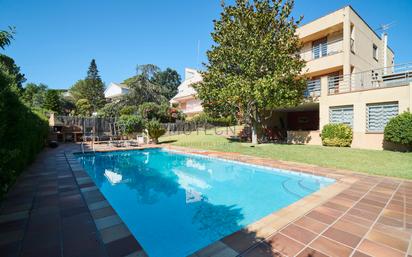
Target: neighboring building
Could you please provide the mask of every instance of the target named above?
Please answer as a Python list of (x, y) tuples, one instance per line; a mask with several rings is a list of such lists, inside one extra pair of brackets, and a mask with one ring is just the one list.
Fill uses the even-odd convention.
[(202, 81), (202, 77), (200, 73), (193, 69), (185, 68), (185, 80), (180, 84), (178, 88), (178, 92), (170, 101), (171, 104), (178, 104), (178, 108), (185, 114), (190, 117), (203, 111), (203, 108), (199, 99), (197, 99), (197, 93), (193, 86), (195, 84)]
[(128, 94), (129, 90), (129, 88), (127, 85), (123, 84), (114, 83), (112, 82), (107, 88), (104, 92), (105, 98), (109, 100), (112, 100), (120, 97), (126, 94)]
[(388, 119), (412, 107), (412, 66), (408, 65), (394, 66), (394, 53), (387, 45), (387, 35), (379, 37), (351, 6), (347, 6), (300, 27), (297, 32), (303, 45), (301, 56), (308, 62), (303, 72), (308, 78), (308, 87), (305, 93), (307, 101), (298, 107), (281, 110), (277, 110), (270, 120), (267, 125), (274, 131), (287, 131), (288, 142), (295, 143), (321, 144), (320, 131), (325, 124), (332, 123), (346, 123), (352, 127), (354, 134), (352, 147), (361, 148), (383, 149), (383, 131)]

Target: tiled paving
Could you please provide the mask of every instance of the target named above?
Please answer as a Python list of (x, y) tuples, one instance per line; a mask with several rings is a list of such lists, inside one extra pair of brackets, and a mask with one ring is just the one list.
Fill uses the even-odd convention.
[[(55, 149), (47, 149), (40, 154), (36, 160), (22, 175), (1, 206), (0, 213), (0, 257), (19, 256), (23, 257), (30, 256), (36, 257), (59, 256), (109, 257), (114, 256), (146, 256), (138, 243), (130, 233), (128, 229), (98, 190), (94, 183), (86, 173), (81, 169), (77, 160), (67, 159), (64, 151), (79, 150), (79, 145), (63, 145)], [(80, 168), (72, 170), (70, 163), (75, 168)]]
[[(298, 171), (331, 177), (337, 180), (335, 184), (319, 191), (243, 229), (216, 242), (192, 255), (197, 257), (272, 256), (295, 256), (304, 257), (343, 256), (363, 257), (374, 256), (381, 257), (395, 256), (412, 257), (412, 181), (401, 180), (367, 175), (294, 163), (278, 161), (240, 155), (233, 153), (223, 153), (171, 147), (176, 150)], [(10, 192), (0, 209), (0, 256), (146, 256), (144, 252), (115, 211), (100, 193), (89, 176), (84, 171), (76, 159), (70, 154), (65, 153), (80, 149), (78, 145), (63, 145), (56, 149), (46, 149), (19, 179), (17, 184)]]
[[(240, 155), (235, 153), (224, 153), (205, 151), (191, 151), (195, 154), (200, 154), (292, 170), (335, 178), (342, 186), (338, 189), (335, 184), (302, 200), (273, 214), (274, 218), (265, 222), (263, 226), (251, 226), (222, 239), (218, 242), (192, 255), (198, 257), (204, 257), (208, 256), (221, 257), (242, 256), (247, 257), (264, 256), (262, 257), (279, 256), (320, 257), (325, 256), (346, 257), (344, 256), (363, 257), (373, 256), (380, 257), (398, 256), (407, 257), (412, 257), (412, 181), (373, 176), (325, 168)], [(190, 152), (190, 149), (171, 147), (178, 150)], [(314, 195), (322, 198), (317, 200), (308, 199)], [(307, 208), (298, 207), (301, 201)], [(316, 206), (308, 208), (314, 201)], [(285, 218), (285, 222), (278, 222)]]

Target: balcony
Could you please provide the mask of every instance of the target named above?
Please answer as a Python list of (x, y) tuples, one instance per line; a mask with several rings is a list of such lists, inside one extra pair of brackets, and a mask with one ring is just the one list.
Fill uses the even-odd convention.
[(374, 89), (402, 86), (407, 85), (412, 82), (412, 63), (407, 63), (409, 64), (404, 64), (361, 72), (347, 75), (328, 77), (328, 94), (331, 95), (335, 94), (351, 92)]
[(321, 80), (319, 79), (315, 79), (311, 80), (308, 80), (307, 83), (307, 87), (305, 91), (304, 92), (304, 97), (306, 98), (310, 98), (315, 99), (320, 96), (321, 92)]
[(339, 39), (337, 40), (321, 43), (315, 46), (315, 44), (311, 49), (304, 51), (303, 50), (300, 54), (301, 58), (307, 62), (325, 57), (337, 54), (342, 52), (343, 50), (343, 39)]
[(306, 65), (302, 72), (307, 75), (314, 76), (320, 75), (338, 70), (342, 68), (344, 59), (343, 54), (343, 40), (340, 36), (337, 40), (331, 41), (322, 40), (321, 42), (317, 41), (313, 41), (310, 45), (306, 45), (302, 50), (301, 55), (302, 59), (306, 61)]

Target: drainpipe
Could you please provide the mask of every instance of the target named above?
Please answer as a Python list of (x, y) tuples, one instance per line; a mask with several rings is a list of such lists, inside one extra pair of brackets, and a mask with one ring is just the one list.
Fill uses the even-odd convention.
[(343, 73), (344, 75), (351, 74), (351, 66), (350, 57), (351, 53), (350, 49), (351, 31), (350, 10), (351, 9), (347, 7), (344, 11), (343, 18), (343, 56), (344, 54), (343, 63)]
[(383, 61), (384, 71), (384, 75), (388, 74), (387, 73), (387, 60), (388, 54), (387, 56), (388, 40), (388, 36), (386, 32), (385, 31), (382, 35), (383, 43)]

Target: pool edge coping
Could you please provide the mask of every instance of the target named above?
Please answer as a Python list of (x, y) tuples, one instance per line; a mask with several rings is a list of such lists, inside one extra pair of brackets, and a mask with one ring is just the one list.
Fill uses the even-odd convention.
[[(246, 155), (237, 155), (238, 159), (229, 158), (231, 153), (220, 152), (168, 145), (153, 145), (153, 146), (125, 149), (96, 150), (96, 152), (111, 152), (152, 149), (156, 148), (161, 149), (163, 148), (186, 154), (200, 155), (220, 159), (265, 167), (280, 169), (285, 169), (289, 171), (308, 174), (328, 178), (333, 178), (335, 182), (310, 194), (299, 200), (285, 207), (275, 211), (242, 229), (214, 242), (190, 255), (190, 257), (233, 257), (241, 255), (267, 239), (290, 224), (304, 216), (312, 210), (326, 202), (349, 187), (354, 183), (360, 179), (358, 175), (370, 176), (366, 175), (337, 170), (338, 169), (324, 168), (308, 164), (281, 162), (277, 163), (268, 158), (257, 157)], [(111, 205), (103, 195), (87, 172), (86, 172), (78, 159), (74, 154), (77, 153), (83, 154), (78, 151), (65, 151), (66, 159), (69, 164), (78, 183), (85, 183), (84, 175), (87, 175), (87, 183), (93, 182), (94, 188), (105, 200), (101, 201), (106, 207)], [(239, 251), (230, 246), (231, 238), (235, 235), (240, 240), (249, 236), (248, 233), (253, 233), (259, 238), (253, 241), (245, 250)], [(148, 256), (143, 247), (135, 237), (135, 239), (142, 249), (138, 249), (129, 256)], [(127, 226), (113, 208), (115, 214), (122, 222), (121, 224), (129, 231), (127, 236), (132, 235)], [(90, 203), (86, 202), (91, 213), (99, 203)], [(328, 170), (334, 174), (327, 174), (327, 172), (319, 172), (319, 170)], [(256, 160), (263, 160), (268, 162), (264, 163), (256, 162)], [(93, 221), (99, 223), (92, 214)], [(81, 190), (82, 196), (85, 190)]]
[[(259, 163), (253, 162), (253, 159), (264, 160), (270, 161), (270, 159), (245, 155), (237, 155), (241, 158), (228, 158), (226, 154), (215, 156), (218, 153), (224, 153), (217, 151), (200, 150), (191, 148), (173, 146), (169, 145), (164, 148), (183, 153), (208, 156), (214, 158), (245, 163), (248, 164), (279, 169), (285, 169), (292, 172), (301, 173), (327, 178), (333, 178), (335, 182), (312, 193), (285, 207), (277, 210), (240, 230), (233, 233), (193, 253), (188, 257), (218, 257), (222, 256), (229, 257), (235, 257), (245, 253), (281, 230), (285, 227), (304, 216), (312, 210), (326, 202), (349, 187), (360, 179), (347, 174), (343, 174), (337, 177), (336, 174), (319, 174), (313, 169), (319, 169), (320, 167), (302, 164), (294, 169), (293, 164), (286, 164), (290, 167), (271, 165), (267, 163)], [(240, 251), (230, 246), (231, 239), (234, 235), (240, 240), (250, 243), (244, 250)], [(252, 233), (259, 239), (250, 241), (249, 234)]]
[[(118, 240), (125, 239), (132, 236), (138, 245), (138, 246), (123, 257), (150, 257), (145, 251), (143, 247), (133, 235), (126, 224), (99, 189), (91, 177), (84, 169), (78, 158), (73, 154), (78, 153), (78, 151), (64, 151), (66, 160), (69, 165), (78, 186), (81, 194), (84, 199), (100, 237), (105, 246)], [(110, 206), (113, 210), (114, 214), (108, 215), (97, 219), (93, 213)], [(104, 200), (93, 201), (84, 194), (89, 192), (93, 192), (95, 198)], [(84, 187), (81, 185), (87, 185)]]

